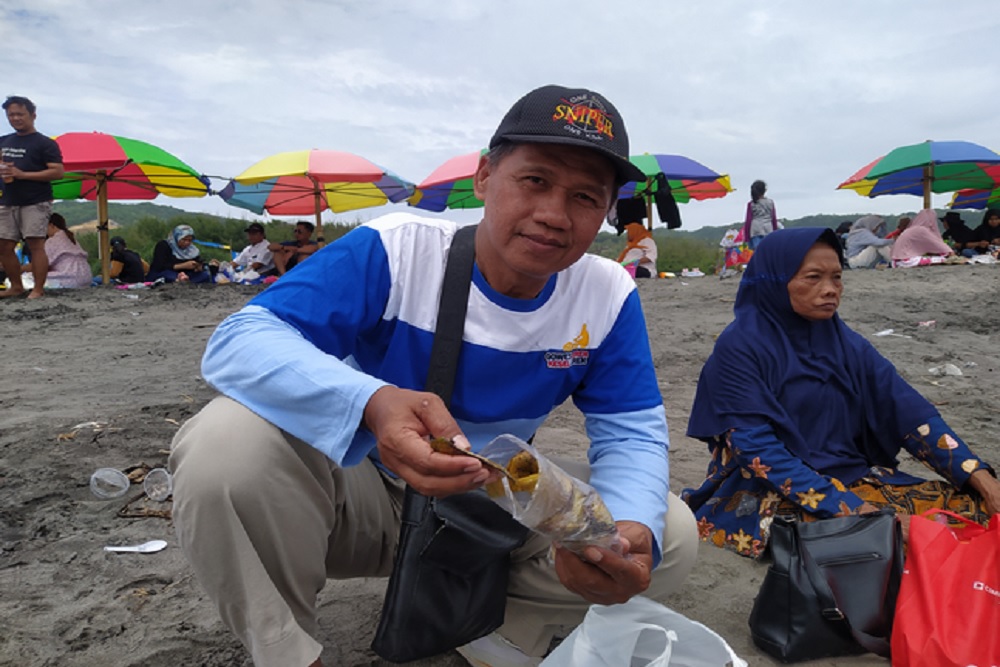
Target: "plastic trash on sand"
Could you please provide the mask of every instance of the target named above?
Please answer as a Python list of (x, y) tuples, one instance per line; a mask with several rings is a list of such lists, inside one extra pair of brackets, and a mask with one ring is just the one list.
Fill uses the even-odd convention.
[(579, 553), (587, 546), (596, 546), (616, 550), (620, 549), (617, 527), (609, 511), (597, 491), (588, 484), (572, 476), (540, 453), (534, 447), (512, 435), (501, 435), (488, 444), (479, 454), (505, 467), (513, 479), (505, 476), (486, 486), (487, 492), (494, 501), (512, 514), (514, 518), (527, 527), (542, 534), (570, 550)]
[(963, 376), (962, 370), (954, 364), (948, 363), (941, 366), (933, 367), (928, 369), (928, 372), (932, 375)]

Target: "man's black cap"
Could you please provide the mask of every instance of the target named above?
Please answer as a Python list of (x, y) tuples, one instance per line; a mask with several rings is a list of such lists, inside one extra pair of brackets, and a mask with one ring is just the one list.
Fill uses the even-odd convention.
[(530, 92), (517, 101), (504, 117), (488, 145), (491, 149), (504, 141), (531, 143), (550, 143), (588, 147), (610, 158), (621, 181), (646, 180), (645, 174), (629, 161), (629, 143), (624, 121), (610, 101), (598, 93), (585, 89), (573, 89), (555, 85), (547, 85)]

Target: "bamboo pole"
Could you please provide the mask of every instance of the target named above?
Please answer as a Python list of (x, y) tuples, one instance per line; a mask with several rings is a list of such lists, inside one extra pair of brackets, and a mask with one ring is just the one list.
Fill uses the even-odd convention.
[(924, 167), (923, 182), (923, 209), (931, 209), (931, 189), (933, 178), (933, 162)]
[(321, 215), (322, 211), (322, 185), (316, 180), (312, 178), (314, 186), (315, 219), (316, 235), (316, 240), (320, 247), (324, 245), (324, 240)]
[(97, 183), (99, 258), (101, 269), (102, 281), (104, 285), (110, 284), (110, 257), (109, 224), (107, 182), (107, 172), (103, 169), (97, 171), (96, 177)]

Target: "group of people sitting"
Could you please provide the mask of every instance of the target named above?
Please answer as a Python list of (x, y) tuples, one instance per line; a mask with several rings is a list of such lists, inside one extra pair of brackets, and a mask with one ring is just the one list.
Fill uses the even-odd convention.
[(893, 233), (886, 233), (886, 221), (879, 215), (864, 216), (852, 223), (844, 223), (838, 229), (844, 246), (846, 266), (853, 269), (886, 267), (905, 267), (941, 263), (953, 258), (969, 258), (989, 254), (995, 257), (1000, 246), (1000, 209), (987, 209), (980, 225), (975, 229), (968, 228), (957, 211), (948, 211), (940, 220), (945, 228), (943, 234), (939, 229), (937, 216), (932, 209), (925, 209), (912, 218), (902, 217)]
[[(311, 238), (315, 227), (311, 222), (302, 221), (295, 225), (293, 241), (270, 242), (266, 239), (264, 226), (256, 221), (245, 228), (249, 244), (229, 262), (204, 261), (195, 242), (195, 231), (188, 225), (177, 225), (167, 237), (155, 245), (151, 262), (147, 262), (134, 250), (129, 249), (123, 236), (110, 238), (110, 277), (121, 285), (148, 282), (188, 282), (194, 284), (217, 282), (233, 282), (251, 284), (262, 282), (268, 277), (282, 275), (319, 249), (319, 244)], [(79, 244), (62, 214), (51, 213), (43, 252), (48, 265), (44, 287), (60, 289), (88, 287), (93, 280), (87, 251)], [(20, 264), (21, 280), (33, 286), (37, 257)]]
[(189, 225), (177, 225), (167, 238), (158, 242), (154, 248), (153, 258), (145, 277), (145, 281), (188, 282), (194, 284), (216, 282), (232, 282), (254, 284), (264, 281), (269, 276), (279, 277), (320, 249), (319, 244), (311, 238), (315, 227), (311, 222), (301, 221), (294, 226), (295, 240), (282, 242), (270, 242), (266, 239), (264, 226), (260, 223), (251, 223), (245, 230), (249, 244), (229, 262), (204, 261), (195, 242), (195, 232)]

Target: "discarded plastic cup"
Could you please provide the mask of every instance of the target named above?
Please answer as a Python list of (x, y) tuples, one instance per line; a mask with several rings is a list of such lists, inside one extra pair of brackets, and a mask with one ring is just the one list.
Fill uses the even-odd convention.
[(148, 498), (157, 502), (162, 502), (167, 500), (172, 494), (172, 476), (165, 468), (156, 468), (149, 471), (145, 476), (143, 483), (144, 490)]
[(119, 470), (112, 468), (100, 468), (93, 473), (90, 479), (90, 487), (93, 494), (100, 499), (111, 499), (119, 497), (128, 492), (130, 485), (130, 480), (124, 473)]

